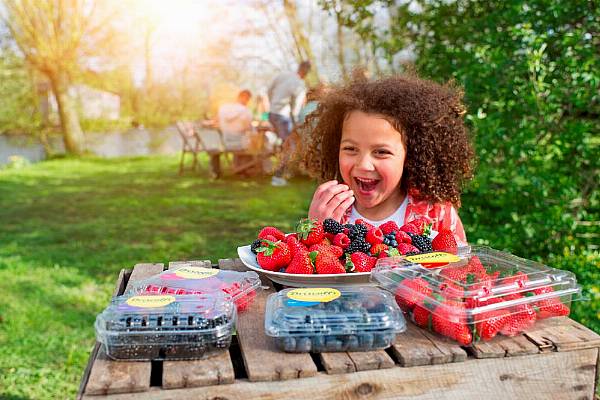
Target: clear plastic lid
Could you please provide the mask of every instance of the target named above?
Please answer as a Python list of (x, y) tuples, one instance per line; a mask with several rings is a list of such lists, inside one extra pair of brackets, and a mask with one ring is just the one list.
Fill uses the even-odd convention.
[(127, 334), (145, 332), (152, 334), (158, 331), (173, 332), (187, 332), (191, 330), (202, 330), (208, 333), (225, 326), (233, 325), (237, 313), (229, 295), (218, 293), (207, 295), (147, 295), (119, 296), (113, 299), (110, 304), (102, 313), (98, 315), (95, 323), (100, 343), (105, 335), (114, 334)]
[[(432, 314), (452, 319), (460, 315), (466, 322), (474, 324), (487, 319), (492, 315), (491, 311), (500, 310), (505, 314), (523, 313), (523, 305), (542, 306), (542, 316), (548, 315), (548, 304), (542, 302), (549, 299), (558, 299), (567, 306), (572, 301), (581, 299), (581, 288), (577, 283), (575, 275), (571, 272), (557, 269), (487, 247), (475, 246), (468, 248), (464, 248), (456, 255), (445, 253), (434, 253), (403, 257), (381, 258), (371, 274), (371, 280), (387, 290), (395, 294), (398, 303), (404, 311), (411, 311), (415, 305), (425, 306)], [(568, 315), (568, 308), (563, 313)]]
[(230, 295), (238, 308), (238, 312), (243, 312), (255, 297), (255, 292), (261, 285), (259, 275), (254, 271), (241, 272), (208, 268), (191, 265), (184, 265), (173, 269), (168, 270), (137, 283), (129, 293), (162, 295), (172, 294), (177, 295), (207, 294), (220, 291)]
[(269, 296), (266, 307), (265, 328), (267, 335), (277, 337), (340, 335), (353, 335), (366, 333), (387, 332), (399, 333), (406, 329), (406, 322), (393, 297), (388, 293), (371, 287), (337, 289), (333, 288), (308, 288), (286, 289)]

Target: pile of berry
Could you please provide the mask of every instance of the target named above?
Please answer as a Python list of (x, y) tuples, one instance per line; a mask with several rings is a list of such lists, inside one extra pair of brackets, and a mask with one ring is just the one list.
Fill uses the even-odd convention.
[(399, 227), (391, 220), (377, 227), (359, 219), (353, 224), (343, 225), (332, 219), (326, 219), (322, 222), (317, 220), (301, 219), (295, 233), (287, 235), (275, 227), (265, 227), (259, 232), (258, 237), (251, 245), (251, 250), (256, 255), (258, 264), (265, 270), (299, 274), (336, 274), (358, 272), (370, 272), (375, 265), (378, 258), (416, 254), (434, 251), (445, 251), (456, 253), (457, 245), (452, 232), (448, 230), (441, 230), (432, 242), (429, 236), (431, 224), (423, 217)]
[[(557, 296), (546, 295), (555, 292), (551, 286), (545, 286), (529, 290), (525, 288), (528, 276), (516, 268), (502, 268), (495, 265), (484, 266), (478, 256), (471, 256), (467, 264), (442, 268), (437, 276), (427, 275), (406, 278), (399, 282), (395, 290), (396, 300), (402, 310), (409, 313), (414, 323), (419, 326), (453, 339), (463, 345), (468, 345), (480, 340), (489, 341), (498, 334), (513, 336), (533, 326), (537, 320), (558, 316), (567, 316), (570, 310)], [(501, 304), (485, 312), (473, 313), (474, 310), (492, 304)], [(495, 291), (506, 295), (493, 294), (493, 289), (501, 286), (509, 288), (509, 292), (503, 291)], [(542, 298), (536, 302), (533, 296)], [(525, 297), (531, 297), (532, 301), (527, 301)]]

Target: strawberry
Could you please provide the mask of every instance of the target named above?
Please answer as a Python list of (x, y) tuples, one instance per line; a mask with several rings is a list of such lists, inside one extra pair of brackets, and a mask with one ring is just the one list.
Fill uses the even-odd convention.
[(405, 232), (400, 230), (398, 230), (395, 236), (397, 243), (406, 243), (411, 244), (412, 242), (412, 240), (410, 236)]
[(570, 312), (569, 308), (557, 298), (551, 298), (539, 301), (534, 305), (534, 309), (537, 311), (537, 315), (538, 319), (542, 319), (547, 318), (561, 316), (568, 316)]
[(316, 258), (315, 264), (316, 270), (318, 274), (339, 274), (347, 272), (344, 267), (338, 259), (338, 258), (328, 253), (319, 253)]
[(519, 288), (523, 288), (528, 280), (528, 276), (519, 270), (515, 267), (504, 271), (500, 273), (499, 278), (502, 278), (501, 284), (506, 285), (515, 285), (519, 287)]
[(392, 232), (393, 231), (397, 232), (399, 229), (398, 225), (393, 221), (387, 221), (379, 226), (379, 227), (384, 235), (386, 235)]
[(497, 335), (504, 326), (507, 320), (509, 313), (504, 308), (499, 310), (492, 310), (481, 315), (482, 321), (476, 323), (476, 331), (480, 338), (481, 339), (486, 341), (490, 340)]
[(504, 301), (502, 298), (496, 297), (492, 297), (488, 298), (486, 297), (482, 298), (476, 297), (469, 297), (465, 299), (465, 302), (466, 308), (471, 309), (486, 306), (486, 305), (500, 303)]
[(372, 245), (376, 244), (383, 243), (384, 238), (383, 233), (380, 228), (372, 228), (367, 232), (366, 237), (366, 241)]
[(443, 251), (455, 254), (457, 253), (457, 244), (453, 234), (451, 230), (445, 229), (441, 229), (436, 237), (432, 240), (432, 246), (433, 250), (438, 251)]
[(381, 253), (385, 253), (385, 251), (389, 249), (389, 246), (385, 244), (381, 243), (377, 244), (376, 244), (371, 247), (370, 251), (372, 255), (378, 257)]
[(399, 228), (399, 230), (400, 230), (407, 233), (411, 233), (417, 235), (421, 235), (421, 229), (420, 229), (415, 225), (411, 223), (408, 223)]
[(470, 267), (467, 265), (463, 266), (450, 266), (446, 267), (441, 270), (440, 275), (450, 280), (458, 282), (462, 282), (466, 281), (466, 277), (470, 272)]
[(278, 229), (274, 227), (267, 226), (267, 227), (262, 228), (258, 235), (258, 238), (261, 239), (266, 238), (267, 235), (271, 235), (277, 240), (284, 240), (285, 238), (285, 234), (281, 231)]
[(376, 227), (367, 222), (362, 219), (358, 218), (360, 219), (356, 219), (355, 224), (360, 224), (366, 226), (369, 231), (374, 228)]
[(404, 310), (412, 310), (416, 304), (422, 304), (425, 298), (431, 295), (432, 290), (428, 282), (421, 278), (405, 278), (398, 286), (395, 293), (395, 298), (400, 307)]
[(282, 267), (287, 266), (291, 260), (291, 253), (287, 244), (280, 241), (274, 242), (265, 239), (266, 245), (257, 249), (257, 262), (262, 268), (271, 271), (277, 271)]
[(370, 272), (376, 264), (377, 258), (369, 256), (367, 254), (360, 252), (356, 252), (346, 256), (346, 270), (350, 272)]
[(419, 232), (417, 235), (425, 235), (429, 236), (429, 234), (431, 231), (431, 223), (428, 218), (424, 217), (420, 217), (409, 222), (416, 227)]
[(286, 237), (285, 241), (289, 248), (292, 256), (293, 258), (295, 254), (299, 252), (306, 252), (307, 250), (305, 246), (301, 243), (300, 243), (296, 237), (290, 235), (290, 236)]
[(318, 251), (316, 252), (323, 253), (327, 253), (332, 255), (338, 258), (342, 256), (344, 252), (342, 248), (338, 246), (329, 245), (321, 243), (317, 244), (316, 244), (309, 247), (309, 252)]
[(337, 246), (343, 248), (341, 249), (345, 249), (350, 245), (351, 241), (347, 235), (343, 233), (339, 233), (334, 236), (332, 243)]
[(450, 299), (460, 299), (464, 297), (464, 288), (452, 281), (448, 280), (443, 280), (439, 287), (440, 292), (446, 297)]
[(313, 258), (316, 257), (316, 253), (311, 253), (305, 252), (299, 252), (295, 255), (285, 271), (286, 273), (297, 274), (314, 274), (315, 272), (313, 262), (311, 258), (311, 254)]
[(463, 302), (450, 300), (446, 300), (435, 309), (435, 313), (432, 317), (432, 327), (434, 331), (442, 335), (450, 338), (458, 342), (463, 345), (469, 345), (472, 341), (472, 334), (466, 322), (465, 306)]
[[(533, 304), (534, 309), (537, 313), (537, 318), (541, 319), (559, 316), (565, 316), (569, 315), (570, 311), (569, 307), (562, 303), (558, 297), (545, 298), (547, 299), (540, 300)], [(549, 293), (553, 293), (554, 291), (550, 286), (544, 286), (546, 287), (537, 288), (530, 292), (525, 293), (525, 296), (539, 295)]]
[(411, 244), (407, 243), (398, 243), (397, 249), (400, 254), (405, 255), (408, 253), (420, 253), (420, 250)]
[(380, 252), (378, 258), (393, 257), (400, 256), (400, 254), (397, 249), (393, 247), (389, 247), (388, 249), (382, 252)]
[(431, 329), (431, 317), (432, 315), (429, 309), (423, 306), (416, 305), (412, 313), (412, 319), (415, 324), (420, 327), (423, 328)]
[(528, 304), (522, 304), (515, 307), (514, 308), (515, 313), (507, 317), (504, 326), (501, 328), (500, 333), (507, 336), (514, 336), (525, 330), (526, 330), (533, 326), (536, 320), (536, 313), (532, 306)]
[(323, 240), (324, 236), (324, 232), (323, 227), (321, 222), (317, 220), (311, 220), (306, 218), (299, 221), (297, 227), (297, 231), (299, 238), (301, 242), (308, 246), (319, 243)]

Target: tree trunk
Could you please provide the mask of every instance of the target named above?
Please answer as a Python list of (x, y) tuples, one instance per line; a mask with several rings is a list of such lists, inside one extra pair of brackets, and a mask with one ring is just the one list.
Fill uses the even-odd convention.
[(61, 126), (63, 134), (63, 139), (66, 151), (70, 154), (81, 155), (84, 149), (84, 138), (74, 101), (70, 97), (68, 90), (68, 81), (65, 76), (60, 76), (60, 71), (57, 75), (53, 75), (49, 77), (57, 104)]
[[(295, 0), (283, 0), (283, 3), (286, 16), (288, 20), (293, 38), (296, 43), (299, 50), (302, 54), (302, 58), (311, 62), (311, 70), (309, 74), (309, 80), (316, 82), (320, 81), (320, 78), (317, 67), (316, 60), (309, 41), (304, 31), (301, 20), (298, 15)], [(315, 78), (311, 79), (311, 74)]]
[(345, 53), (345, 45), (343, 29), (342, 13), (341, 8), (342, 7), (340, 4), (340, 9), (335, 9), (336, 20), (337, 28), (338, 58), (338, 63), (339, 61), (342, 77), (344, 81), (348, 79), (348, 73), (346, 68)]

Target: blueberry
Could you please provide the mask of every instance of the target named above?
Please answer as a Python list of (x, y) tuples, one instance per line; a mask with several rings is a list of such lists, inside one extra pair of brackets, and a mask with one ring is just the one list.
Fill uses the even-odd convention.
[(296, 349), (296, 339), (293, 337), (286, 337), (284, 338), (283, 339), (283, 347), (284, 351), (289, 352), (294, 352)]
[(347, 350), (350, 351), (358, 350), (359, 346), (359, 340), (357, 336), (355, 335), (350, 335), (347, 342)]
[(311, 338), (307, 337), (301, 337), (303, 338), (298, 338), (296, 346), (297, 351), (302, 352), (310, 352), (312, 347)]
[(336, 339), (336, 336), (328, 336), (326, 339), (326, 347), (327, 351), (341, 351), (342, 349), (342, 341)]
[(373, 348), (374, 339), (373, 334), (369, 333), (364, 333), (359, 336), (359, 343), (361, 347), (362, 348), (367, 350)]

